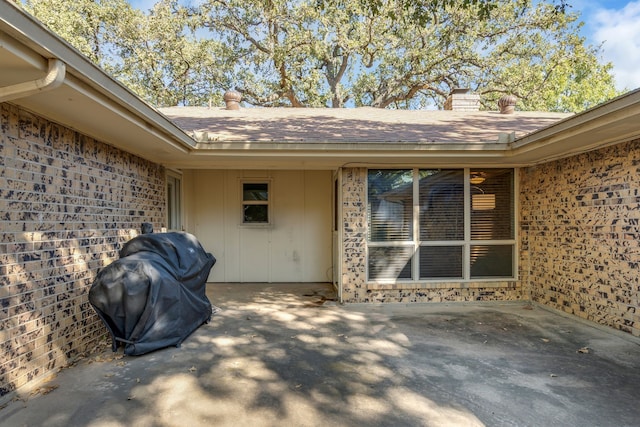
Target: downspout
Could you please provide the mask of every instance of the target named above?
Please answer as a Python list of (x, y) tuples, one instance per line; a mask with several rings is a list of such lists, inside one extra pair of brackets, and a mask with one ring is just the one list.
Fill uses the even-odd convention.
[(4, 87), (0, 87), (0, 102), (4, 102), (29, 96), (38, 93), (54, 89), (61, 85), (65, 78), (66, 72), (66, 66), (60, 59), (48, 59), (48, 70), (46, 75), (42, 78), (35, 80)]

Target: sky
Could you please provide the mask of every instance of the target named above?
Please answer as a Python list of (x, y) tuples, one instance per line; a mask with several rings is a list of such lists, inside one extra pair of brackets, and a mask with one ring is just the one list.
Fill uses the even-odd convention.
[[(601, 61), (613, 63), (613, 71), (616, 81), (616, 87), (620, 90), (630, 90), (640, 87), (640, 0), (629, 1), (621, 0), (566, 0), (571, 7), (569, 11), (581, 13), (580, 20), (584, 22), (582, 34), (590, 45), (601, 46)], [(154, 4), (157, 0), (128, 0), (132, 5), (146, 11)]]
[(569, 0), (573, 11), (579, 11), (584, 25), (582, 33), (591, 45), (602, 46), (601, 52), (603, 61), (612, 63), (617, 88), (621, 90), (626, 89), (630, 90), (640, 87), (640, 0), (633, 1), (611, 0)]

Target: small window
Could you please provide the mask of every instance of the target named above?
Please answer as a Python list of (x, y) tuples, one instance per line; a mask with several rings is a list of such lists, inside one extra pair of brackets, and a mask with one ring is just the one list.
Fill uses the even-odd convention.
[(242, 185), (242, 206), (243, 224), (270, 224), (270, 219), (269, 206), (270, 192), (269, 183), (264, 182), (254, 183), (243, 182)]

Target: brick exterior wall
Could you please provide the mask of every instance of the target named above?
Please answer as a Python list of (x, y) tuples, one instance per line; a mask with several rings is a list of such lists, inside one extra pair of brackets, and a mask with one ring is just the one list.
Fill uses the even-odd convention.
[(26, 385), (25, 389), (51, 375), (83, 352), (93, 347), (106, 331), (88, 303), (87, 293), (98, 269), (117, 259), (117, 252), (123, 243), (137, 234), (142, 222), (148, 221), (158, 228), (165, 225), (165, 185), (164, 170), (159, 166), (79, 134), (9, 104), (0, 104), (0, 295), (0, 397)]
[(515, 281), (475, 282), (445, 282), (441, 283), (427, 282), (422, 283), (380, 284), (367, 283), (367, 266), (366, 241), (367, 219), (366, 214), (367, 168), (344, 168), (342, 172), (342, 229), (343, 235), (341, 277), (343, 289), (342, 298), (345, 303), (403, 303), (428, 302), (498, 301), (521, 300), (526, 298), (521, 285)]
[[(57, 125), (9, 104), (0, 104), (0, 359), (0, 397), (46, 378), (95, 345), (107, 333), (88, 303), (87, 292), (98, 270), (116, 259), (121, 245), (138, 233), (141, 222), (149, 221), (158, 229), (165, 225), (165, 175), (162, 167)], [(640, 140), (520, 170), (519, 231), (520, 242), (519, 281), (463, 283), (418, 283), (389, 285), (367, 283), (366, 252), (366, 168), (346, 168), (342, 170), (342, 255), (341, 278), (345, 303), (391, 303), (532, 300), (574, 315), (640, 336), (639, 305), (640, 282)]]
[(520, 177), (521, 278), (533, 300), (562, 311), (640, 336), (640, 144), (637, 140), (533, 167), (522, 169)]

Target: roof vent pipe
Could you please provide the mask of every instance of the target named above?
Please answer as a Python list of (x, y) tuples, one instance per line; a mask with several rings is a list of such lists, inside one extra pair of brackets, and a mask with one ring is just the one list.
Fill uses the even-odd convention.
[(517, 98), (513, 95), (503, 95), (498, 101), (498, 106), (501, 114), (513, 114), (515, 110), (515, 106), (517, 102)]
[(223, 98), (226, 104), (226, 110), (239, 110), (240, 106), (239, 104), (242, 98), (242, 94), (237, 91), (233, 90), (229, 90), (224, 94)]
[(66, 73), (66, 66), (60, 59), (49, 59), (47, 75), (39, 79), (0, 88), (0, 102), (4, 102), (29, 96), (38, 93), (54, 89), (61, 85), (64, 80)]

